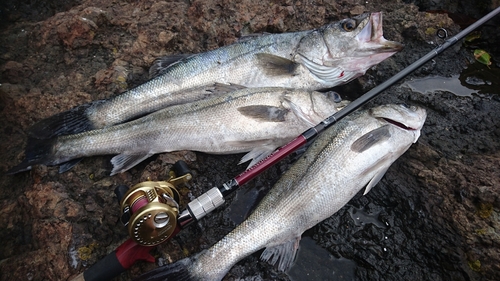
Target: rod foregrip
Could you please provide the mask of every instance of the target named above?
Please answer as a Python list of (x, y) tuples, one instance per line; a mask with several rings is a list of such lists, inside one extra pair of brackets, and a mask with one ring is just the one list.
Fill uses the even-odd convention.
[(138, 260), (144, 260), (150, 262), (155, 262), (155, 258), (148, 253), (154, 248), (140, 245), (131, 239), (128, 239), (115, 250), (93, 265), (80, 275), (76, 277), (73, 281), (107, 281), (112, 279), (124, 272)]
[(126, 270), (120, 263), (116, 255), (116, 251), (113, 251), (93, 265), (83, 273), (83, 281), (101, 281), (110, 280), (119, 275)]

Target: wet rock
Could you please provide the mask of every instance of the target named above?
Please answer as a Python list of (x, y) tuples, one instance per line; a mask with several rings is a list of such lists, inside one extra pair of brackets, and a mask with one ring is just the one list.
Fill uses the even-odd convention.
[[(331, 1), (168, 1), (114, 2), (98, 0), (87, 0), (74, 7), (57, 8), (42, 1), (35, 21), (30, 21), (30, 12), (21, 5), (19, 12), (10, 12), (0, 32), (0, 156), (0, 171), (4, 172), (22, 160), (27, 128), (41, 119), (90, 101), (110, 97), (145, 82), (149, 67), (155, 58), (169, 54), (201, 52), (232, 43), (243, 35), (262, 32), (285, 32), (316, 28), (326, 23), (367, 11), (384, 11), (384, 37), (405, 43), (403, 51), (367, 72), (365, 76), (337, 90), (345, 98), (354, 98), (388, 78), (430, 51), (441, 42), (435, 35), (436, 29), (445, 28), (454, 35), (459, 29), (446, 14), (424, 12), (416, 6), (396, 1), (389, 2)], [(308, 231), (305, 235), (330, 254), (336, 276), (348, 276), (355, 280), (500, 280), (499, 230), (500, 190), (499, 119), (500, 103), (497, 93), (487, 92), (467, 97), (459, 97), (447, 92), (420, 94), (395, 85), (368, 105), (393, 102), (415, 104), (427, 108), (428, 117), (420, 139), (389, 171), (384, 179), (365, 196), (358, 195), (335, 215)], [(237, 165), (241, 155), (221, 156), (190, 152), (176, 152), (155, 156), (125, 173), (110, 177), (109, 156), (95, 157), (84, 160), (67, 173), (58, 174), (57, 167), (36, 166), (32, 171), (11, 176), (0, 174), (0, 240), (0, 280), (65, 280), (83, 271), (120, 245), (127, 237), (127, 231), (119, 222), (119, 206), (112, 190), (121, 183), (130, 186), (148, 179), (165, 180), (172, 165), (180, 158), (187, 162), (194, 176), (193, 183), (181, 190), (182, 206), (195, 197), (241, 172), (244, 168)], [(228, 203), (153, 251), (162, 263), (169, 263), (208, 247), (234, 228), (236, 219), (230, 212), (237, 211), (239, 221), (290, 165), (295, 157), (289, 157), (264, 173), (228, 199)], [(470, 50), (457, 44), (413, 74), (412, 77), (458, 74), (473, 61)], [(289, 280), (289, 276), (260, 261), (258, 253), (243, 260), (231, 270), (225, 280)], [(128, 280), (157, 265), (139, 262), (115, 280)], [(493, 25), (483, 31), (489, 38), (498, 33)], [(498, 56), (494, 45), (490, 51), (494, 59)], [(252, 197), (246, 202), (245, 194)]]
[(2, 77), (7, 80), (2, 82), (5, 82), (15, 84), (19, 83), (24, 77), (29, 76), (29, 74), (30, 70), (22, 64), (14, 61), (9, 61), (3, 65), (2, 69), (0, 69), (2, 76)]

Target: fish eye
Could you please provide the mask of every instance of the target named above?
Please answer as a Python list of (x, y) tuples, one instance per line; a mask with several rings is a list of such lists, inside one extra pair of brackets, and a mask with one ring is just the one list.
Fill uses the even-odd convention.
[(405, 103), (402, 103), (401, 106), (407, 109), (409, 109), (413, 111), (416, 111), (417, 110), (416, 106), (411, 106)]
[(353, 31), (356, 27), (356, 22), (352, 19), (349, 19), (345, 20), (342, 24), (342, 28), (346, 31)]
[(330, 91), (325, 93), (328, 99), (332, 100), (335, 103), (340, 103), (342, 100), (341, 95), (334, 91)]

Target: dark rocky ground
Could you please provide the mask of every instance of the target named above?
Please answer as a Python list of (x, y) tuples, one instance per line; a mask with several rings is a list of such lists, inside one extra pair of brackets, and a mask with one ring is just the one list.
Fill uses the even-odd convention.
[[(337, 89), (345, 99), (352, 99), (388, 78), (434, 48), (440, 42), (434, 35), (437, 28), (443, 27), (456, 34), (459, 27), (446, 14), (426, 13), (426, 9), (444, 9), (437, 6), (421, 8), (399, 1), (241, 1), (240, 5), (229, 1), (117, 1), (83, 0), (79, 1), (3, 1), (0, 8), (0, 159), (0, 240), (0, 280), (67, 280), (81, 272), (121, 244), (128, 236), (118, 221), (119, 209), (112, 189), (119, 184), (131, 185), (149, 179), (165, 179), (172, 164), (178, 159), (185, 159), (195, 175), (190, 191), (183, 189), (184, 202), (238, 174), (243, 168), (236, 165), (240, 156), (215, 156), (190, 152), (163, 154), (148, 160), (128, 172), (110, 177), (109, 156), (87, 158), (67, 173), (57, 174), (57, 167), (37, 166), (33, 171), (10, 176), (3, 173), (22, 160), (27, 128), (39, 120), (88, 101), (110, 97), (147, 80), (148, 67), (156, 57), (168, 54), (201, 52), (231, 43), (243, 34), (262, 32), (283, 32), (309, 29), (365, 11), (383, 11), (385, 38), (405, 43), (404, 50), (348, 85)], [(442, 90), (429, 94), (412, 93), (408, 88), (394, 86), (368, 105), (397, 102), (421, 105), (427, 109), (428, 118), (419, 141), (391, 167), (384, 179), (366, 196), (358, 196), (336, 214), (306, 233), (319, 247), (316, 256), (324, 255), (332, 264), (319, 275), (322, 279), (353, 280), (500, 280), (500, 103), (498, 83), (498, 65), (494, 62), (489, 68), (473, 61), (472, 50), (457, 44), (416, 72), (411, 77), (446, 76), (462, 73), (464, 68), (477, 70), (470, 75), (493, 77), (480, 93), (464, 98)], [(153, 252), (162, 261), (173, 261), (197, 252), (218, 240), (234, 226), (258, 197), (273, 184), (294, 158), (290, 157), (269, 170), (246, 186), (228, 203)], [(289, 280), (287, 275), (258, 260), (257, 254), (242, 261), (230, 271), (225, 280)], [(493, 23), (483, 29), (483, 37), (489, 41), (476, 43), (490, 52), (496, 62), (500, 61), (498, 47), (499, 26)], [(479, 1), (476, 9), (451, 6), (450, 12), (465, 14), (470, 18), (479, 17), (498, 4)], [(115, 280), (128, 280), (157, 265), (140, 262)], [(304, 277), (290, 273), (296, 280), (319, 279), (312, 274), (313, 264), (307, 264), (301, 270)]]

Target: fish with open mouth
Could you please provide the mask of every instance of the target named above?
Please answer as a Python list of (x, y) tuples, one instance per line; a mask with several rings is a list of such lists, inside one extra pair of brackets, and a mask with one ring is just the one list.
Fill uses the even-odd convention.
[(340, 97), (334, 92), (327, 93), (283, 88), (245, 88), (218, 84), (217, 91), (226, 93), (212, 98), (166, 108), (126, 123), (71, 135), (59, 136), (49, 139), (28, 139), (24, 161), (7, 172), (11, 174), (31, 169), (36, 164), (54, 165), (66, 163), (60, 166), (60, 173), (68, 170), (82, 158), (96, 155), (119, 154), (111, 159), (113, 166), (112, 175), (125, 171), (154, 154), (182, 150), (190, 150), (218, 154), (226, 154), (250, 152), (243, 157), (242, 163), (253, 159), (251, 166), (310, 127), (315, 125), (336, 112)]
[(292, 265), (302, 233), (335, 213), (360, 191), (365, 188), (364, 195), (381, 179), (392, 163), (402, 155), (411, 145), (417, 141), (426, 118), (426, 111), (419, 107), (389, 104), (353, 113), (322, 133), (295, 164), (286, 172), (263, 199), (253, 213), (231, 232), (210, 248), (198, 254), (159, 268), (144, 274), (139, 280), (155, 281), (182, 280), (221, 280), (236, 263), (247, 256), (263, 248), (262, 259), (278, 265), (278, 269), (285, 271)]
[(71, 134), (120, 124), (169, 106), (199, 100), (211, 95), (206, 89), (215, 83), (234, 84), (250, 87), (283, 87), (310, 90), (326, 89), (349, 81), (363, 74), (372, 66), (377, 64), (402, 49), (402, 44), (384, 39), (382, 27), (382, 12), (377, 12), (346, 19), (326, 25), (314, 30), (256, 36), (242, 40), (230, 45), (196, 55), (176, 55), (160, 59), (154, 68), (156, 77), (141, 85), (108, 100), (101, 100), (82, 105), (40, 121), (31, 127), (28, 132), (31, 137), (43, 139), (59, 135)]

